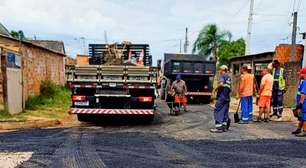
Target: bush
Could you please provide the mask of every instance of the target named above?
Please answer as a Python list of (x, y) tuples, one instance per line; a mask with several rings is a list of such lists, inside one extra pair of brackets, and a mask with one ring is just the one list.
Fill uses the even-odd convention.
[(57, 106), (61, 107), (66, 106), (70, 103), (70, 97), (71, 93), (69, 89), (67, 87), (61, 86), (56, 84), (51, 81), (43, 81), (41, 84), (40, 89), (40, 93), (42, 93), (38, 96), (30, 96), (27, 101), (26, 104), (26, 109), (34, 110), (42, 106)]
[(50, 81), (42, 81), (40, 88), (40, 92), (42, 96), (43, 94), (43, 96), (51, 98), (55, 96), (59, 89), (59, 87), (54, 83)]

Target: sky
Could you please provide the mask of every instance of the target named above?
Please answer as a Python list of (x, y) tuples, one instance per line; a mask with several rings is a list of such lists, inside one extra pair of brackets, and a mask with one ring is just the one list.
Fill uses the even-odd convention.
[[(180, 39), (184, 40), (185, 27), (188, 27), (189, 33), (188, 33), (190, 44), (188, 49), (188, 53), (192, 51), (192, 46), (200, 30), (207, 24), (213, 23), (217, 24), (221, 31), (230, 31), (233, 35), (233, 39), (245, 38), (247, 33), (247, 26), (250, 0), (135, 0), (60, 0), (56, 1), (52, 0), (1, 0), (0, 5), (0, 22), (10, 30), (23, 30), (25, 35), (30, 38), (36, 38), (40, 40), (59, 40), (64, 41), (67, 54), (73, 57), (78, 53), (84, 53), (84, 50), (82, 37), (85, 37), (86, 53), (89, 43), (104, 43), (105, 39), (104, 32), (106, 32), (108, 42), (115, 42), (130, 41), (133, 43), (149, 43), (154, 62), (158, 59), (162, 59), (164, 53), (175, 53), (179, 52), (180, 46)], [(273, 51), (278, 43), (291, 43), (292, 19), (292, 11), (298, 11), (298, 33), (305, 32), (306, 32), (306, 0), (255, 0), (251, 42), (250, 49), (252, 53), (256, 53), (268, 51)], [(304, 43), (300, 35), (298, 34), (297, 43)]]

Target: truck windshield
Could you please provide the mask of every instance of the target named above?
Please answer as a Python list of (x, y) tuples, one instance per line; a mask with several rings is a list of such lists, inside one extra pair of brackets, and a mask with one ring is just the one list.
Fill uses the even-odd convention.
[(193, 64), (191, 63), (184, 63), (183, 66), (183, 72), (186, 73), (192, 73), (193, 71)]
[(194, 73), (201, 74), (202, 74), (204, 70), (203, 63), (195, 63), (194, 66)]
[(173, 71), (172, 69), (173, 73), (175, 73), (181, 72), (181, 63), (179, 62), (173, 62)]

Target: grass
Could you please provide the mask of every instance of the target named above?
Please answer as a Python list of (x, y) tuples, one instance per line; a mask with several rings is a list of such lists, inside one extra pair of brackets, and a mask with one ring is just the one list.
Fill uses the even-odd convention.
[(40, 92), (42, 93), (38, 96), (30, 96), (27, 101), (25, 110), (21, 113), (12, 115), (5, 111), (0, 112), (0, 121), (18, 121), (33, 120), (37, 120), (62, 119), (68, 116), (68, 112), (70, 104), (70, 100), (71, 90), (66, 87), (57, 85), (49, 81), (45, 81), (41, 83), (41, 87)]

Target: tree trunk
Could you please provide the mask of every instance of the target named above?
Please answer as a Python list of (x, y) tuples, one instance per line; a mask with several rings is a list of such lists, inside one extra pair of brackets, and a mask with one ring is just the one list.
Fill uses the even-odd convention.
[(212, 51), (212, 57), (213, 55), (212, 61), (217, 61), (217, 48), (215, 46)]

